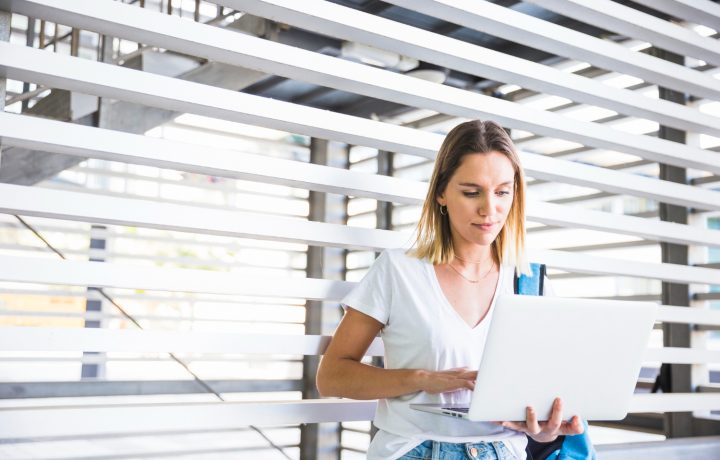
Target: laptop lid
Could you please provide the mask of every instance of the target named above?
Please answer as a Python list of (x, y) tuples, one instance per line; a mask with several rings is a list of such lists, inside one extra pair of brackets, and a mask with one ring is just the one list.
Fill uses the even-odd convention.
[(564, 400), (563, 416), (567, 419), (576, 414), (587, 420), (617, 420), (625, 417), (632, 397), (655, 318), (657, 307), (654, 303), (519, 295), (501, 295), (497, 299), (468, 415), (469, 419), (479, 421), (500, 421), (525, 420), (527, 405), (533, 405), (541, 421), (549, 417), (553, 400), (559, 396)]

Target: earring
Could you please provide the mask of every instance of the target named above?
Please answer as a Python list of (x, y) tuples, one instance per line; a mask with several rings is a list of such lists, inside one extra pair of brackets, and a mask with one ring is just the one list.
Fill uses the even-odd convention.
[[(440, 205), (440, 211), (439, 209), (440, 214), (444, 216), (447, 215), (447, 206), (444, 205)], [(444, 213), (443, 211), (444, 208)]]

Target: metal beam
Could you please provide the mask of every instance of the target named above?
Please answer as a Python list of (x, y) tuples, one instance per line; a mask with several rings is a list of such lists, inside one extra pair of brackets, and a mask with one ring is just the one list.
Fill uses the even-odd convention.
[[(12, 14), (4, 11), (0, 11), (0, 41), (9, 42), (11, 31), (11, 24)], [(6, 93), (6, 78), (0, 75), (0, 112), (4, 111), (5, 107)], [(4, 146), (0, 138), (0, 171), (3, 171), (3, 159), (4, 155), (3, 150)]]
[[(626, 114), (654, 120), (673, 126), (704, 132), (720, 133), (720, 123), (716, 118), (691, 108), (677, 108), (667, 103), (651, 99), (624, 89), (611, 88), (596, 81), (465, 42), (324, 1), (315, 0), (298, 3), (291, 0), (223, 0), (227, 4), (231, 4), (250, 12), (311, 30), (322, 30), (329, 34), (348, 40), (357, 41), (444, 67), (507, 83), (512, 83), (544, 93), (555, 94), (590, 104), (608, 108)], [(687, 88), (690, 80), (704, 80), (703, 96), (720, 98), (715, 79), (696, 72), (686, 76), (691, 79), (683, 82), (683, 88)], [(444, 10), (433, 5), (423, 11), (434, 17), (448, 18), (442, 15)], [(402, 4), (411, 9), (417, 9), (417, 2), (409, 1)], [(384, 98), (395, 102), (421, 107), (393, 98)], [(282, 51), (278, 48), (275, 54), (287, 56), (290, 50)], [(373, 96), (373, 92), (362, 92), (368, 96)], [(505, 19), (502, 25), (506, 26), (509, 21)], [(529, 19), (529, 15), (516, 14)], [(689, 120), (694, 120), (691, 128)]]
[[(685, 56), (694, 57), (715, 65), (720, 65), (720, 49), (716, 40), (702, 36), (693, 31), (613, 1), (607, 0), (529, 0), (530, 2), (557, 13), (583, 21), (589, 18), (594, 25), (632, 37), (646, 41), (659, 48)], [(708, 94), (699, 94), (690, 86), (683, 88), (667, 85), (671, 89), (688, 92), (693, 95), (718, 99)]]
[[(644, 80), (712, 99), (718, 99), (715, 94), (717, 85), (710, 76), (679, 66), (666, 63), (638, 52), (632, 51), (618, 44), (576, 31), (485, 1), (443, 0), (387, 0), (391, 3), (449, 21), (457, 23), (474, 30), (498, 36), (555, 54), (590, 63), (598, 67), (617, 71), (626, 74), (638, 76)], [(589, 17), (593, 18), (592, 25), (603, 27), (595, 21), (595, 15), (586, 15), (577, 19), (582, 22), (587, 22)], [(562, 10), (558, 13), (567, 16)], [(714, 49), (714, 55), (720, 54)]]
[(720, 31), (720, 5), (714, 1), (706, 0), (632, 0), (635, 2), (657, 10), (691, 22), (707, 26), (717, 31)]

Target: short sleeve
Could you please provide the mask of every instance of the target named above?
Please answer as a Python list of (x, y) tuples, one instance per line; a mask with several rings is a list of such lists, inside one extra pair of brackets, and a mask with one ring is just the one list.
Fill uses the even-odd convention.
[(392, 299), (392, 264), (388, 252), (384, 251), (374, 262), (362, 280), (357, 284), (355, 288), (344, 297), (341, 301), (342, 307), (350, 307), (367, 315), (370, 316), (383, 324), (387, 324), (389, 320), (389, 316)]

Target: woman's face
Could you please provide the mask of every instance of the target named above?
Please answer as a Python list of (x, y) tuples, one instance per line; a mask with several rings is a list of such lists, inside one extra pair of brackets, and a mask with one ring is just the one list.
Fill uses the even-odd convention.
[(495, 151), (487, 153), (475, 153), (465, 155), (441, 196), (437, 198), (438, 204), (446, 206), (454, 242), (460, 239), (468, 243), (482, 245), (490, 245), (495, 239), (505, 223), (513, 201), (514, 179), (515, 174), (511, 161), (502, 153)]

